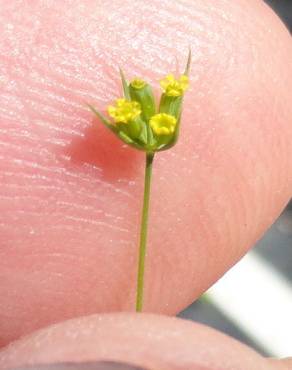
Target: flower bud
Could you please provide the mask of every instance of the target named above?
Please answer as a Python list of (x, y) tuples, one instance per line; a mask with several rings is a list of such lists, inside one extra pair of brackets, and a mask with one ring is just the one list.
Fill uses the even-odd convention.
[(129, 87), (129, 91), (131, 99), (135, 101), (139, 102), (142, 109), (142, 115), (143, 119), (147, 122), (155, 113), (155, 103), (153, 94), (152, 89), (149, 84), (148, 84), (142, 80), (135, 79), (130, 83)]

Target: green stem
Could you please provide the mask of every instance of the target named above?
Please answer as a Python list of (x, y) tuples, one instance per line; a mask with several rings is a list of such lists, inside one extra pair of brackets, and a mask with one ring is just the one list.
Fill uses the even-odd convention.
[(136, 309), (137, 312), (141, 312), (143, 308), (143, 302), (144, 280), (145, 263), (146, 251), (147, 239), (148, 217), (149, 210), (150, 190), (151, 184), (152, 166), (154, 155), (154, 153), (146, 153), (145, 179), (144, 180), (144, 192), (143, 205), (141, 225), (140, 233), (139, 256), (137, 283)]

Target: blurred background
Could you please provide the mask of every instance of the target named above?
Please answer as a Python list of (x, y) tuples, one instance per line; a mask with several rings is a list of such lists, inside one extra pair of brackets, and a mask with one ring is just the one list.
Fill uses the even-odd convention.
[[(180, 314), (183, 318), (203, 323), (215, 328), (249, 345), (264, 355), (279, 357), (287, 357), (292, 356), (292, 200), (278, 219), (256, 245), (254, 249), (235, 266), (206, 293), (198, 300)], [(292, 33), (292, 0), (265, 0), (281, 18)]]

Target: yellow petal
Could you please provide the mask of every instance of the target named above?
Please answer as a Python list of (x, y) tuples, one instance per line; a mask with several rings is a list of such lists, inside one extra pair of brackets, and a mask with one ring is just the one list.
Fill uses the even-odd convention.
[(132, 80), (130, 84), (131, 84), (132, 87), (136, 89), (140, 89), (144, 87), (146, 84), (146, 82), (144, 80), (136, 78), (137, 79)]
[(177, 121), (175, 117), (171, 115), (164, 113), (160, 113), (151, 117), (150, 121), (149, 122), (150, 126), (155, 134), (159, 136), (164, 135), (169, 135), (174, 133)]
[(121, 98), (116, 100), (116, 106), (108, 106), (108, 114), (113, 118), (116, 123), (127, 123), (138, 116), (141, 112), (141, 108), (139, 103), (134, 101), (129, 101), (125, 99)]
[(168, 74), (164, 79), (160, 81), (160, 84), (164, 92), (167, 96), (181, 96), (188, 87), (189, 81), (187, 76), (186, 75), (182, 75), (179, 79), (175, 79), (175, 78), (172, 74)]

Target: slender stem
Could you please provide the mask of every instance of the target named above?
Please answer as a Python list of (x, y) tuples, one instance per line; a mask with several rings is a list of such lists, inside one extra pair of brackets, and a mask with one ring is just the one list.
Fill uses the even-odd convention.
[(141, 225), (140, 233), (139, 256), (137, 283), (136, 309), (137, 312), (141, 312), (143, 308), (143, 303), (144, 281), (145, 262), (146, 252), (147, 238), (148, 220), (149, 204), (150, 196), (151, 180), (152, 170), (152, 166), (154, 155), (154, 153), (146, 153), (145, 179), (144, 180), (144, 192), (143, 205)]

